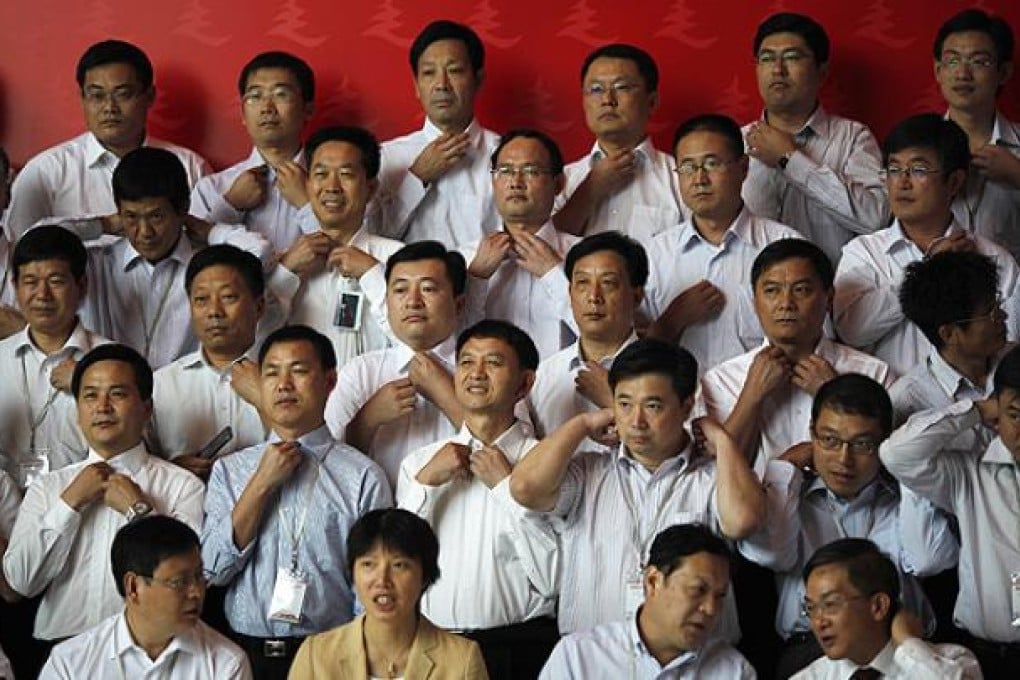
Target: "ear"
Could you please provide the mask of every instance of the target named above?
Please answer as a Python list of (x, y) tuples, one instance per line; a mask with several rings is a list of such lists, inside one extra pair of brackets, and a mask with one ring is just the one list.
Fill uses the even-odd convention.
[(260, 320), (263, 316), (265, 309), (266, 304), (265, 291), (256, 301), (256, 311), (255, 309), (256, 318)]
[(150, 108), (154, 103), (156, 99), (157, 93), (156, 85), (152, 85), (147, 92), (143, 95), (145, 99), (145, 103), (144, 104), (146, 109)]
[(634, 300), (634, 307), (636, 308), (640, 307), (644, 299), (644, 287), (638, 287), (633, 290)]
[(147, 423), (151, 417), (153, 408), (153, 403), (151, 398), (144, 400), (144, 419)]
[(379, 183), (378, 178), (373, 178), (368, 181), (368, 194), (366, 202), (366, 209), (367, 207), (367, 203), (370, 202), (377, 192), (379, 187)]
[(945, 181), (951, 198), (955, 198), (964, 187), (967, 179), (967, 171), (963, 169), (957, 169), (950, 173)]
[(485, 79), (485, 72), (484, 68), (480, 68), (475, 72), (476, 84), (476, 89), (481, 87)]
[(819, 66), (819, 86), (825, 83), (828, 77), (829, 73), (829, 62), (825, 62)]
[(467, 297), (466, 293), (462, 293), (454, 298), (455, 306), (455, 313), (457, 317), (461, 316), (466, 306)]
[(999, 85), (1002, 86), (1011, 78), (1013, 71), (1013, 61), (1008, 61), (1001, 64), (999, 68)]
[(742, 180), (746, 180), (749, 170), (749, 157), (746, 153), (741, 155), (741, 156), (737, 163), (738, 167)]
[(937, 332), (944, 345), (950, 345), (954, 344), (956, 331), (960, 328), (955, 324), (947, 323), (939, 326)]
[(889, 617), (889, 613), (891, 609), (892, 601), (888, 594), (884, 593), (878, 593), (870, 597), (870, 612), (873, 619), (877, 622), (885, 621)]
[(564, 191), (566, 181), (565, 174), (561, 172), (555, 179), (554, 182), (555, 195), (558, 195)]
[(133, 572), (129, 571), (123, 575), (124, 600), (133, 604), (138, 605), (139, 591), (139, 585), (142, 578)]
[(337, 371), (335, 368), (329, 370), (326, 375), (326, 380), (329, 390), (327, 391), (332, 392), (335, 388), (338, 381), (337, 375)]
[(646, 599), (651, 594), (662, 587), (665, 579), (665, 575), (656, 567), (650, 566), (645, 568), (643, 579), (644, 592)]
[(658, 91), (650, 93), (649, 98), (649, 111), (655, 111), (659, 104), (659, 100)]
[(304, 102), (304, 119), (306, 123), (311, 119), (314, 114), (316, 109), (315, 105), (314, 101)]
[(523, 371), (521, 383), (516, 393), (517, 399), (520, 400), (525, 398), (532, 388), (535, 382), (536, 372), (529, 369), (524, 371)]

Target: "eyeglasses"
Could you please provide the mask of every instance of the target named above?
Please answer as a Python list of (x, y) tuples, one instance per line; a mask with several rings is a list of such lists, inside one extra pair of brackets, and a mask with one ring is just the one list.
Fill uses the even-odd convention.
[(617, 97), (625, 97), (635, 93), (642, 87), (638, 84), (627, 81), (618, 81), (610, 84), (606, 84), (599, 82), (593, 82), (583, 87), (582, 91), (584, 95), (594, 98), (600, 98), (610, 91)]
[(793, 49), (789, 49), (779, 53), (769, 50), (760, 52), (755, 58), (755, 62), (760, 66), (771, 66), (777, 61), (781, 61), (784, 66), (795, 66), (810, 56), (799, 50)]
[(519, 166), (504, 164), (493, 168), (490, 172), (493, 177), (499, 180), (508, 181), (520, 174), (527, 180), (535, 180), (543, 176), (555, 174), (551, 169), (532, 164), (527, 164)]
[(979, 70), (986, 70), (996, 66), (996, 60), (986, 55), (971, 55), (965, 57), (961, 55), (953, 54), (938, 60), (942, 68), (955, 69), (962, 65), (965, 65), (972, 69)]
[(199, 573), (184, 575), (168, 579), (163, 579), (152, 576), (139, 575), (149, 583), (156, 583), (177, 592), (185, 592), (193, 586), (197, 586), (203, 589), (207, 584), (207, 580), (204, 573)]
[(108, 99), (118, 105), (127, 103), (133, 100), (139, 96), (141, 92), (133, 88), (125, 87), (108, 91), (100, 89), (90, 89), (83, 92), (82, 97), (85, 103), (90, 106), (97, 107), (102, 106)]
[(802, 602), (801, 609), (801, 615), (809, 619), (811, 619), (819, 615), (829, 617), (837, 615), (843, 611), (850, 602), (858, 600), (868, 599), (869, 596), (858, 596), (848, 597), (837, 595), (828, 598), (817, 603), (813, 603), (806, 599)]
[(852, 455), (864, 457), (874, 456), (879, 448), (879, 443), (873, 440), (865, 439), (846, 440), (830, 433), (819, 434), (816, 430), (812, 430), (812, 434), (815, 439), (822, 449), (832, 452), (842, 451), (845, 445)]
[(954, 323), (959, 324), (985, 320), (993, 321), (1003, 319), (1006, 315), (1002, 308), (1004, 300), (1001, 294), (997, 294), (995, 302), (989, 311), (985, 314), (973, 317), (956, 320)]
[(726, 161), (713, 157), (706, 157), (700, 164), (690, 160), (686, 160), (678, 164), (675, 169), (678, 175), (683, 177), (692, 176), (702, 170), (711, 175), (716, 175), (721, 173), (729, 165), (736, 161)]
[(245, 92), (242, 98), (243, 103), (247, 105), (259, 105), (271, 101), (278, 103), (290, 103), (296, 100), (297, 96), (294, 90), (288, 87), (281, 86), (270, 90), (256, 89), (250, 90)]
[(890, 179), (896, 181), (905, 176), (915, 181), (922, 182), (942, 172), (942, 168), (932, 168), (922, 165), (913, 165), (905, 167), (895, 165), (891, 165), (880, 170), (879, 175), (882, 180)]

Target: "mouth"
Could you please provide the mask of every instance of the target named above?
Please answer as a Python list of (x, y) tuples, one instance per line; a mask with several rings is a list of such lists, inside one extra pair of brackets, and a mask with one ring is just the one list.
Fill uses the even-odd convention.
[(470, 394), (486, 394), (488, 391), (488, 384), (470, 384), (466, 386), (466, 392)]
[(295, 397), (288, 396), (286, 397), (280, 397), (273, 401), (274, 406), (281, 406), (285, 407), (297, 405), (299, 400)]
[(117, 421), (108, 419), (104, 419), (102, 420), (97, 420), (92, 422), (92, 429), (107, 429), (115, 426)]
[(954, 93), (958, 95), (967, 95), (972, 94), (975, 90), (974, 86), (968, 85), (956, 85), (951, 88)]
[(423, 314), (411, 314), (403, 317), (402, 320), (405, 323), (422, 323), (427, 321), (427, 316)]
[(847, 485), (852, 484), (856, 479), (856, 475), (848, 472), (834, 471), (830, 471), (830, 476), (837, 481)]
[(371, 601), (376, 607), (378, 609), (384, 612), (393, 611), (396, 607), (396, 602), (394, 597), (388, 593), (381, 593), (372, 597)]
[(328, 211), (335, 212), (341, 211), (346, 206), (346, 201), (339, 195), (331, 193), (323, 196), (320, 196), (319, 201), (322, 207)]
[(275, 127), (279, 126), (279, 119), (264, 119), (259, 122), (259, 127)]

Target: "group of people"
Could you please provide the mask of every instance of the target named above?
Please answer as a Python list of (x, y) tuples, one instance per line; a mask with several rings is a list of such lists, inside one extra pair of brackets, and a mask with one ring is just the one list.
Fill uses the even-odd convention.
[[(409, 62), (425, 120), (422, 129), (381, 144), (363, 127), (331, 125), (305, 134), (315, 103), (314, 71), (293, 54), (266, 51), (248, 61), (238, 79), (241, 115), (254, 147), (248, 158), (215, 174), (194, 151), (147, 136), (146, 115), (156, 96), (152, 65), (137, 46), (111, 39), (88, 47), (75, 70), (88, 131), (31, 159), (15, 177), (2, 157), (5, 273), (0, 298), (0, 516), (2, 633), (11, 662), (0, 677), (205, 678), (976, 678), (1020, 675), (1020, 350), (1010, 349), (1020, 335), (1020, 130), (995, 105), (1012, 72), (1014, 39), (1005, 21), (973, 8), (947, 19), (934, 40), (934, 70), (948, 110), (905, 118), (880, 145), (865, 125), (826, 111), (817, 98), (829, 65), (829, 38), (812, 18), (784, 11), (760, 23), (752, 46), (764, 114), (746, 126), (711, 112), (680, 123), (669, 152), (655, 149), (646, 129), (658, 99), (659, 72), (650, 54), (628, 43), (599, 46), (580, 66), (583, 113), (595, 140), (590, 153), (567, 165), (554, 139), (537, 129), (486, 130), (473, 112), (484, 69), (484, 45), (469, 27), (445, 19), (428, 24), (410, 45)], [(958, 593), (927, 579), (957, 569)], [(11, 646), (17, 628), (31, 631), (36, 643)]]

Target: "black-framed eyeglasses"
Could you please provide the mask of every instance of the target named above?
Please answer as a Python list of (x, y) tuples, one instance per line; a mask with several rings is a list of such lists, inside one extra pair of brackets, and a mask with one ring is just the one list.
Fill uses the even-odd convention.
[(816, 603), (803, 599), (801, 606), (801, 615), (806, 618), (811, 619), (819, 615), (830, 617), (837, 615), (843, 611), (851, 601), (868, 599), (869, 596), (862, 595), (849, 597), (840, 595), (834, 595)]
[(193, 586), (198, 586), (205, 589), (208, 580), (203, 572), (179, 576), (169, 579), (158, 578), (154, 576), (140, 575), (140, 577), (151, 583), (156, 583), (177, 592), (186, 592)]
[(553, 175), (553, 170), (534, 164), (528, 164), (517, 166), (507, 164), (503, 164), (492, 169), (490, 173), (495, 179), (506, 181), (511, 180), (519, 174), (527, 180), (534, 180), (546, 175)]
[(961, 324), (985, 320), (993, 321), (1005, 319), (1006, 315), (1003, 306), (1004, 300), (1000, 292), (996, 295), (996, 299), (992, 307), (987, 313), (973, 317), (956, 320), (954, 323)]
[(819, 433), (813, 429), (812, 436), (822, 449), (830, 452), (841, 451), (846, 446), (851, 454), (856, 456), (867, 457), (873, 456), (877, 453), (880, 443), (870, 439), (858, 439), (848, 440), (831, 433)]

